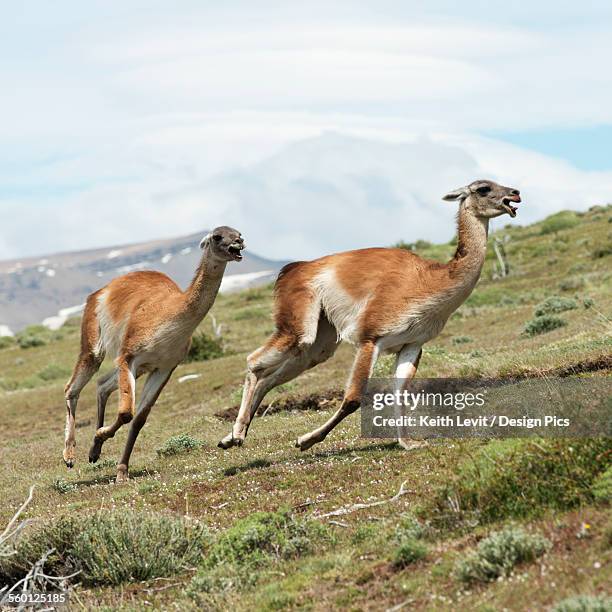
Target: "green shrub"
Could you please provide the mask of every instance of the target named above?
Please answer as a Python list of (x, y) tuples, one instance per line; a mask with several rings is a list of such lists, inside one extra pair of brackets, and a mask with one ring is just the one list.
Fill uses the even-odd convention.
[(233, 526), (221, 534), (208, 550), (198, 573), (194, 576), (189, 589), (190, 596), (196, 599), (204, 592), (223, 591), (251, 586), (257, 581), (260, 569), (274, 563), (298, 557), (311, 552), (322, 539), (329, 539), (326, 528), (317, 523), (294, 518), (287, 512), (258, 512), (236, 522)]
[(479, 543), (476, 549), (455, 564), (455, 575), (463, 583), (484, 582), (489, 582), (510, 574), (515, 566), (519, 564), (532, 561), (543, 554), (550, 546), (550, 541), (538, 535), (532, 535), (519, 528), (507, 528), (502, 531), (493, 533)]
[(271, 559), (280, 561), (298, 557), (312, 549), (313, 540), (318, 536), (324, 534), (325, 530), (320, 524), (297, 519), (287, 512), (258, 512), (236, 522), (230, 529), (224, 531), (211, 548), (204, 562), (205, 568), (225, 563), (232, 563), (257, 567), (266, 563)]
[(157, 455), (166, 457), (190, 452), (202, 446), (203, 442), (187, 434), (183, 433), (172, 437), (165, 441), (161, 448), (156, 450)]
[(185, 362), (205, 361), (208, 360), (215, 359), (222, 356), (224, 352), (220, 341), (207, 335), (205, 332), (199, 332), (192, 337), (191, 345), (187, 356)]
[(402, 516), (398, 525), (395, 530), (395, 538), (399, 541), (406, 539), (420, 539), (424, 536), (425, 530), (423, 526), (416, 517), (410, 514)]
[(49, 364), (37, 373), (37, 376), (44, 381), (51, 381), (64, 378), (70, 375), (71, 371), (66, 368), (56, 364)]
[(351, 538), (352, 544), (360, 544), (364, 542), (369, 542), (376, 539), (380, 532), (378, 525), (365, 523), (358, 526)]
[(14, 337), (10, 336), (0, 336), (0, 350), (11, 347), (15, 345), (15, 341)]
[(565, 599), (558, 603), (552, 608), (552, 612), (610, 612), (612, 609), (612, 598), (604, 596), (577, 595)]
[(409, 538), (402, 541), (396, 549), (395, 549), (392, 562), (395, 567), (402, 568), (426, 557), (428, 551), (426, 545), (418, 540)]
[(47, 328), (41, 325), (30, 325), (18, 333), (15, 338), (19, 347), (25, 349), (46, 345), (53, 338), (53, 333)]
[(93, 464), (88, 464), (85, 468), (86, 470), (91, 471), (97, 472), (102, 471), (106, 469), (112, 468), (116, 468), (117, 464), (116, 460), (112, 459), (104, 459)]
[(424, 529), (420, 522), (413, 516), (409, 514), (402, 517), (399, 524), (395, 530), (394, 539), (398, 543), (393, 553), (392, 562), (395, 567), (402, 568), (419, 560), (426, 557), (428, 551), (426, 545), (420, 541), (424, 534)]
[(610, 450), (612, 443), (608, 438), (588, 439), (547, 439), (536, 442), (507, 440), (493, 442), (482, 448), (478, 454), (458, 466), (450, 482), (440, 487), (435, 496), (432, 511), (432, 520), (442, 525), (453, 524), (465, 518), (485, 523), (512, 517), (516, 518), (538, 516), (545, 508), (568, 509), (593, 500), (592, 484), (598, 476), (608, 468), (612, 461)]
[(612, 466), (598, 476), (592, 486), (592, 494), (597, 501), (604, 502), (612, 502)]
[(14, 555), (0, 559), (0, 578), (15, 581), (23, 577), (44, 552), (55, 548), (45, 565), (45, 573), (52, 575), (67, 575), (76, 571), (81, 571), (73, 580), (88, 585), (115, 585), (174, 575), (199, 562), (204, 548), (209, 545), (210, 539), (207, 530), (203, 526), (189, 524), (180, 518), (144, 513), (123, 508), (119, 511), (101, 511), (89, 516), (64, 516), (39, 528), (23, 537), (18, 543)]
[(67, 482), (61, 479), (57, 479), (52, 483), (52, 488), (58, 492), (63, 494), (71, 492), (74, 492), (78, 490), (77, 484)]
[(535, 317), (551, 314), (558, 313), (575, 309), (579, 306), (578, 305), (575, 299), (557, 296), (551, 296), (536, 306), (534, 313)]
[(452, 344), (457, 345), (468, 343), (472, 342), (473, 340), (471, 337), (467, 336), (457, 336), (452, 338)]
[(561, 291), (576, 291), (584, 287), (585, 283), (584, 279), (580, 277), (570, 277), (560, 282), (558, 286)]
[(580, 220), (574, 211), (562, 211), (550, 216), (543, 221), (540, 226), (540, 234), (545, 235), (557, 232), (574, 227), (580, 223)]
[[(408, 243), (402, 240), (399, 241), (392, 246), (392, 248), (398, 248), (413, 251), (423, 250), (431, 247), (432, 243), (428, 241), (420, 239), (412, 243)], [(454, 241), (450, 243), (450, 244), (454, 244)]]
[(524, 328), (523, 333), (531, 337), (552, 331), (567, 325), (567, 322), (562, 318), (552, 315), (543, 315), (541, 316), (537, 316), (526, 323)]
[(17, 337), (17, 342), (20, 348), (27, 349), (46, 345), (47, 341), (44, 337), (34, 334), (19, 334)]

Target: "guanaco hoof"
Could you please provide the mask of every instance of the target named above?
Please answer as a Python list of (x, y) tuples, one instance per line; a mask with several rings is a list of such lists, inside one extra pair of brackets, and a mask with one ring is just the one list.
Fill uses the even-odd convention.
[(116, 478), (116, 483), (120, 483), (127, 482), (129, 479), (128, 469), (126, 466), (120, 465), (118, 467)]
[(308, 450), (318, 442), (318, 440), (310, 438), (312, 439), (308, 440), (308, 439), (304, 440), (303, 438), (298, 438), (295, 443), (295, 447), (300, 449), (301, 452)]

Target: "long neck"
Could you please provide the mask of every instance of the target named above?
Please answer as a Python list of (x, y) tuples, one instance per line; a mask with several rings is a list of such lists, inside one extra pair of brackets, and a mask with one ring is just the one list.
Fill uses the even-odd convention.
[(466, 207), (465, 202), (461, 205), (458, 215), (458, 242), (456, 252), (449, 264), (451, 276), (456, 276), (471, 280), (475, 283), (479, 276), (485, 259), (488, 234), (488, 219), (476, 216)]
[(185, 292), (186, 304), (186, 314), (199, 322), (207, 313), (213, 304), (218, 293), (227, 263), (209, 256), (205, 249), (205, 251), (191, 283)]

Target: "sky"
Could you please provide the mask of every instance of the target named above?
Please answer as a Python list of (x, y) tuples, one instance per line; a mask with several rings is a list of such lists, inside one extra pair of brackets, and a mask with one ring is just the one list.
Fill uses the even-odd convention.
[(254, 253), (281, 259), (308, 258), (341, 249), (421, 238), (446, 242), (453, 234), (453, 212), (441, 195), (477, 178), (491, 178), (521, 189), (525, 202), (514, 224), (530, 222), (565, 207), (580, 209), (612, 199), (612, 83), (606, 68), (612, 60), (612, 5), (608, 2), (472, 2), (384, 0), (319, 2), (225, 1), (56, 1), (52, 3), (0, 1), (0, 259), (119, 244), (184, 234), (228, 223), (241, 230)]

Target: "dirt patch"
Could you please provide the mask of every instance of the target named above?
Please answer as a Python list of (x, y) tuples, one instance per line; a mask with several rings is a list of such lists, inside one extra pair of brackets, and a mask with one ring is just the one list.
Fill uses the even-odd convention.
[(595, 359), (587, 360), (556, 368), (543, 372), (543, 374), (547, 375), (563, 377), (567, 377), (575, 374), (592, 372), (610, 370), (612, 369), (612, 355), (605, 355)]
[[(284, 411), (324, 410), (336, 407), (343, 397), (343, 390), (336, 389), (327, 391), (320, 393), (313, 393), (302, 396), (290, 396), (286, 398), (276, 400), (268, 404), (261, 404), (257, 411), (258, 416), (268, 415)], [(222, 420), (230, 421), (234, 421), (239, 411), (239, 405), (235, 405), (215, 413), (215, 416)]]

